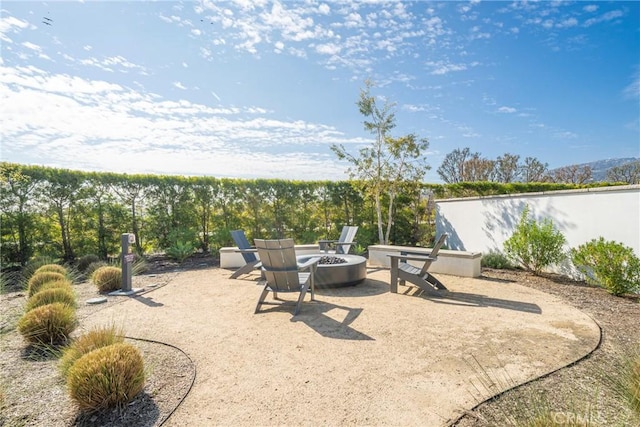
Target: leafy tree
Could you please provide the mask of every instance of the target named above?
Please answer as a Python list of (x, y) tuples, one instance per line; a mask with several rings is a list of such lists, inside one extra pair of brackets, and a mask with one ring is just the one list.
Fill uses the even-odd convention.
[(526, 269), (536, 274), (540, 274), (543, 269), (555, 263), (562, 261), (566, 256), (563, 250), (566, 240), (562, 233), (556, 229), (551, 219), (546, 218), (539, 222), (530, 216), (529, 206), (525, 206), (520, 219), (511, 237), (505, 241), (504, 246), (505, 251), (508, 257)]
[(606, 176), (606, 180), (613, 182), (624, 182), (628, 184), (640, 184), (640, 160), (639, 160), (619, 165), (621, 166), (616, 166), (608, 170)]
[(548, 163), (542, 163), (536, 158), (530, 157), (526, 157), (523, 164), (519, 168), (519, 175), (522, 181), (526, 183), (533, 182), (543, 182), (548, 168)]
[[(23, 173), (22, 168), (17, 165), (6, 163), (0, 164), (0, 205), (3, 218), (2, 223), (8, 220), (13, 220), (16, 226), (18, 235), (17, 254), (17, 261), (22, 265), (26, 264), (33, 252), (33, 248), (30, 242), (29, 235), (29, 230), (32, 224), (31, 205), (30, 201), (38, 185), (39, 181)], [(3, 249), (6, 251), (6, 245)]]
[[(358, 178), (364, 185), (364, 190), (374, 199), (378, 228), (378, 236), (380, 244), (388, 244), (393, 220), (395, 198), (404, 182), (413, 182), (420, 181), (429, 168), (424, 161), (423, 153), (428, 147), (428, 140), (419, 138), (412, 134), (396, 138), (392, 138), (389, 133), (395, 126), (394, 105), (386, 101), (381, 107), (371, 93), (372, 82), (366, 80), (365, 88), (360, 91), (360, 96), (357, 103), (360, 113), (365, 117), (364, 128), (376, 136), (372, 145), (361, 149), (357, 156), (352, 155), (341, 145), (333, 145), (332, 149), (337, 155), (339, 159), (345, 159), (353, 165), (348, 171), (351, 178)], [(383, 195), (387, 197), (387, 216), (385, 233), (382, 206)]]

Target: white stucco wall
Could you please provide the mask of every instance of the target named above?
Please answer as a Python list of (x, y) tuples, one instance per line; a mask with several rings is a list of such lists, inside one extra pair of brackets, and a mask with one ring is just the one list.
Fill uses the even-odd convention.
[(501, 196), (441, 200), (436, 202), (436, 226), (438, 235), (444, 232), (449, 233), (448, 248), (486, 253), (492, 250), (503, 252), (503, 242), (511, 236), (525, 206), (529, 205), (532, 216), (537, 219), (550, 218), (567, 239), (567, 249), (575, 247), (588, 241), (601, 236), (608, 240), (614, 240), (632, 248), (636, 254), (640, 257), (640, 185), (574, 190)]

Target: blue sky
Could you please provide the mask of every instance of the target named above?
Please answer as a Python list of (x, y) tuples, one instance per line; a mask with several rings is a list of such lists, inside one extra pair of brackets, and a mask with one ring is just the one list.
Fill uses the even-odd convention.
[(372, 93), (396, 103), (397, 124), (393, 137), (413, 133), (430, 141), (427, 159), (432, 168), (425, 180), (440, 183), (436, 171), (445, 155), (455, 149), (467, 147), (493, 159), (505, 153), (536, 157), (551, 168), (609, 158), (640, 157), (640, 2), (581, 1), (497, 2), (273, 1), (126, 1), (44, 2), (4, 0), (0, 5), (0, 110), (1, 160), (83, 170), (251, 178), (346, 179), (347, 164), (338, 162), (329, 146), (341, 143), (353, 153), (371, 141), (355, 104), (367, 77), (377, 84)]

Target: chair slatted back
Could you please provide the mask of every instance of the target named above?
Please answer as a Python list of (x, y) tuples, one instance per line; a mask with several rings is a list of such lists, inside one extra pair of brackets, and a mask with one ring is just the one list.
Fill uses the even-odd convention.
[[(443, 233), (437, 241), (429, 255), (429, 257), (436, 259), (439, 251), (443, 245), (448, 235), (447, 233)], [(422, 267), (421, 274), (422, 275), (423, 275), (428, 272), (427, 271), (431, 263), (430, 262), (428, 263), (424, 263), (426, 264)]]
[[(247, 249), (251, 249), (252, 247), (248, 241), (245, 234), (243, 230), (234, 230), (230, 232), (233, 239), (237, 247), (242, 250)], [(255, 253), (245, 252), (241, 253), (246, 263), (253, 262), (257, 260)]]
[[(354, 241), (358, 228), (358, 226), (344, 226), (342, 230), (340, 238), (339, 237), (339, 242), (344, 243), (349, 243)], [(336, 254), (348, 254), (350, 250), (351, 245), (336, 245)]]
[(261, 260), (265, 277), (271, 288), (276, 291), (285, 292), (299, 291), (301, 287), (293, 239), (267, 240), (259, 239), (255, 239), (255, 243)]

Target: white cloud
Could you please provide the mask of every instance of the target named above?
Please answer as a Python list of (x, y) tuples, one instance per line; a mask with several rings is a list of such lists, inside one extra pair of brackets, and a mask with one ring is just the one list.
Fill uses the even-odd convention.
[(498, 108), (498, 112), (503, 113), (507, 113), (509, 114), (517, 112), (517, 109), (512, 107), (503, 106)]
[(624, 16), (623, 11), (619, 10), (614, 10), (609, 12), (608, 12), (595, 18), (588, 19), (584, 24), (585, 27), (588, 27), (598, 23), (604, 22), (608, 22)]
[(558, 28), (570, 28), (578, 25), (578, 21), (577, 19), (572, 17), (564, 20), (556, 24), (557, 29)]
[(451, 72), (459, 71), (463, 71), (467, 69), (467, 64), (454, 64), (447, 61), (429, 61), (424, 64), (432, 69), (431, 74), (436, 75), (443, 75), (447, 74)]
[(180, 82), (174, 82), (173, 85), (175, 87), (182, 90), (186, 90), (187, 88)]
[(322, 44), (317, 46), (316, 47), (316, 52), (326, 55), (335, 55), (341, 52), (341, 48), (339, 45), (333, 44)]
[(27, 28), (29, 24), (25, 21), (16, 18), (12, 16), (8, 16), (6, 17), (0, 17), (0, 40), (7, 43), (12, 43), (12, 39), (6, 35), (9, 33), (16, 33), (23, 29)]
[[(60, 74), (50, 74), (33, 66), (20, 68), (0, 67), (0, 95), (3, 111), (0, 121), (0, 139), (13, 141), (11, 145), (2, 148), (6, 158), (22, 157), (22, 162), (62, 167), (121, 172), (197, 174), (248, 177), (277, 177), (283, 161), (287, 163), (287, 176), (302, 179), (344, 179), (343, 170), (329, 150), (310, 156), (302, 148), (311, 144), (328, 146), (333, 143), (356, 144), (366, 141), (360, 138), (348, 138), (331, 126), (298, 120), (289, 121), (270, 118), (270, 110), (257, 106), (243, 108), (231, 107), (214, 108), (184, 100), (167, 100), (155, 94), (140, 92), (102, 81), (92, 81)], [(286, 145), (286, 154), (273, 154), (273, 146)], [(237, 156), (243, 156), (243, 169), (237, 170)], [(212, 96), (220, 101), (216, 93), (211, 91)], [(176, 87), (185, 86), (176, 81)]]
[(597, 11), (599, 7), (598, 5), (586, 5), (588, 6), (584, 6), (583, 9), (586, 13), (587, 12), (591, 13)]

